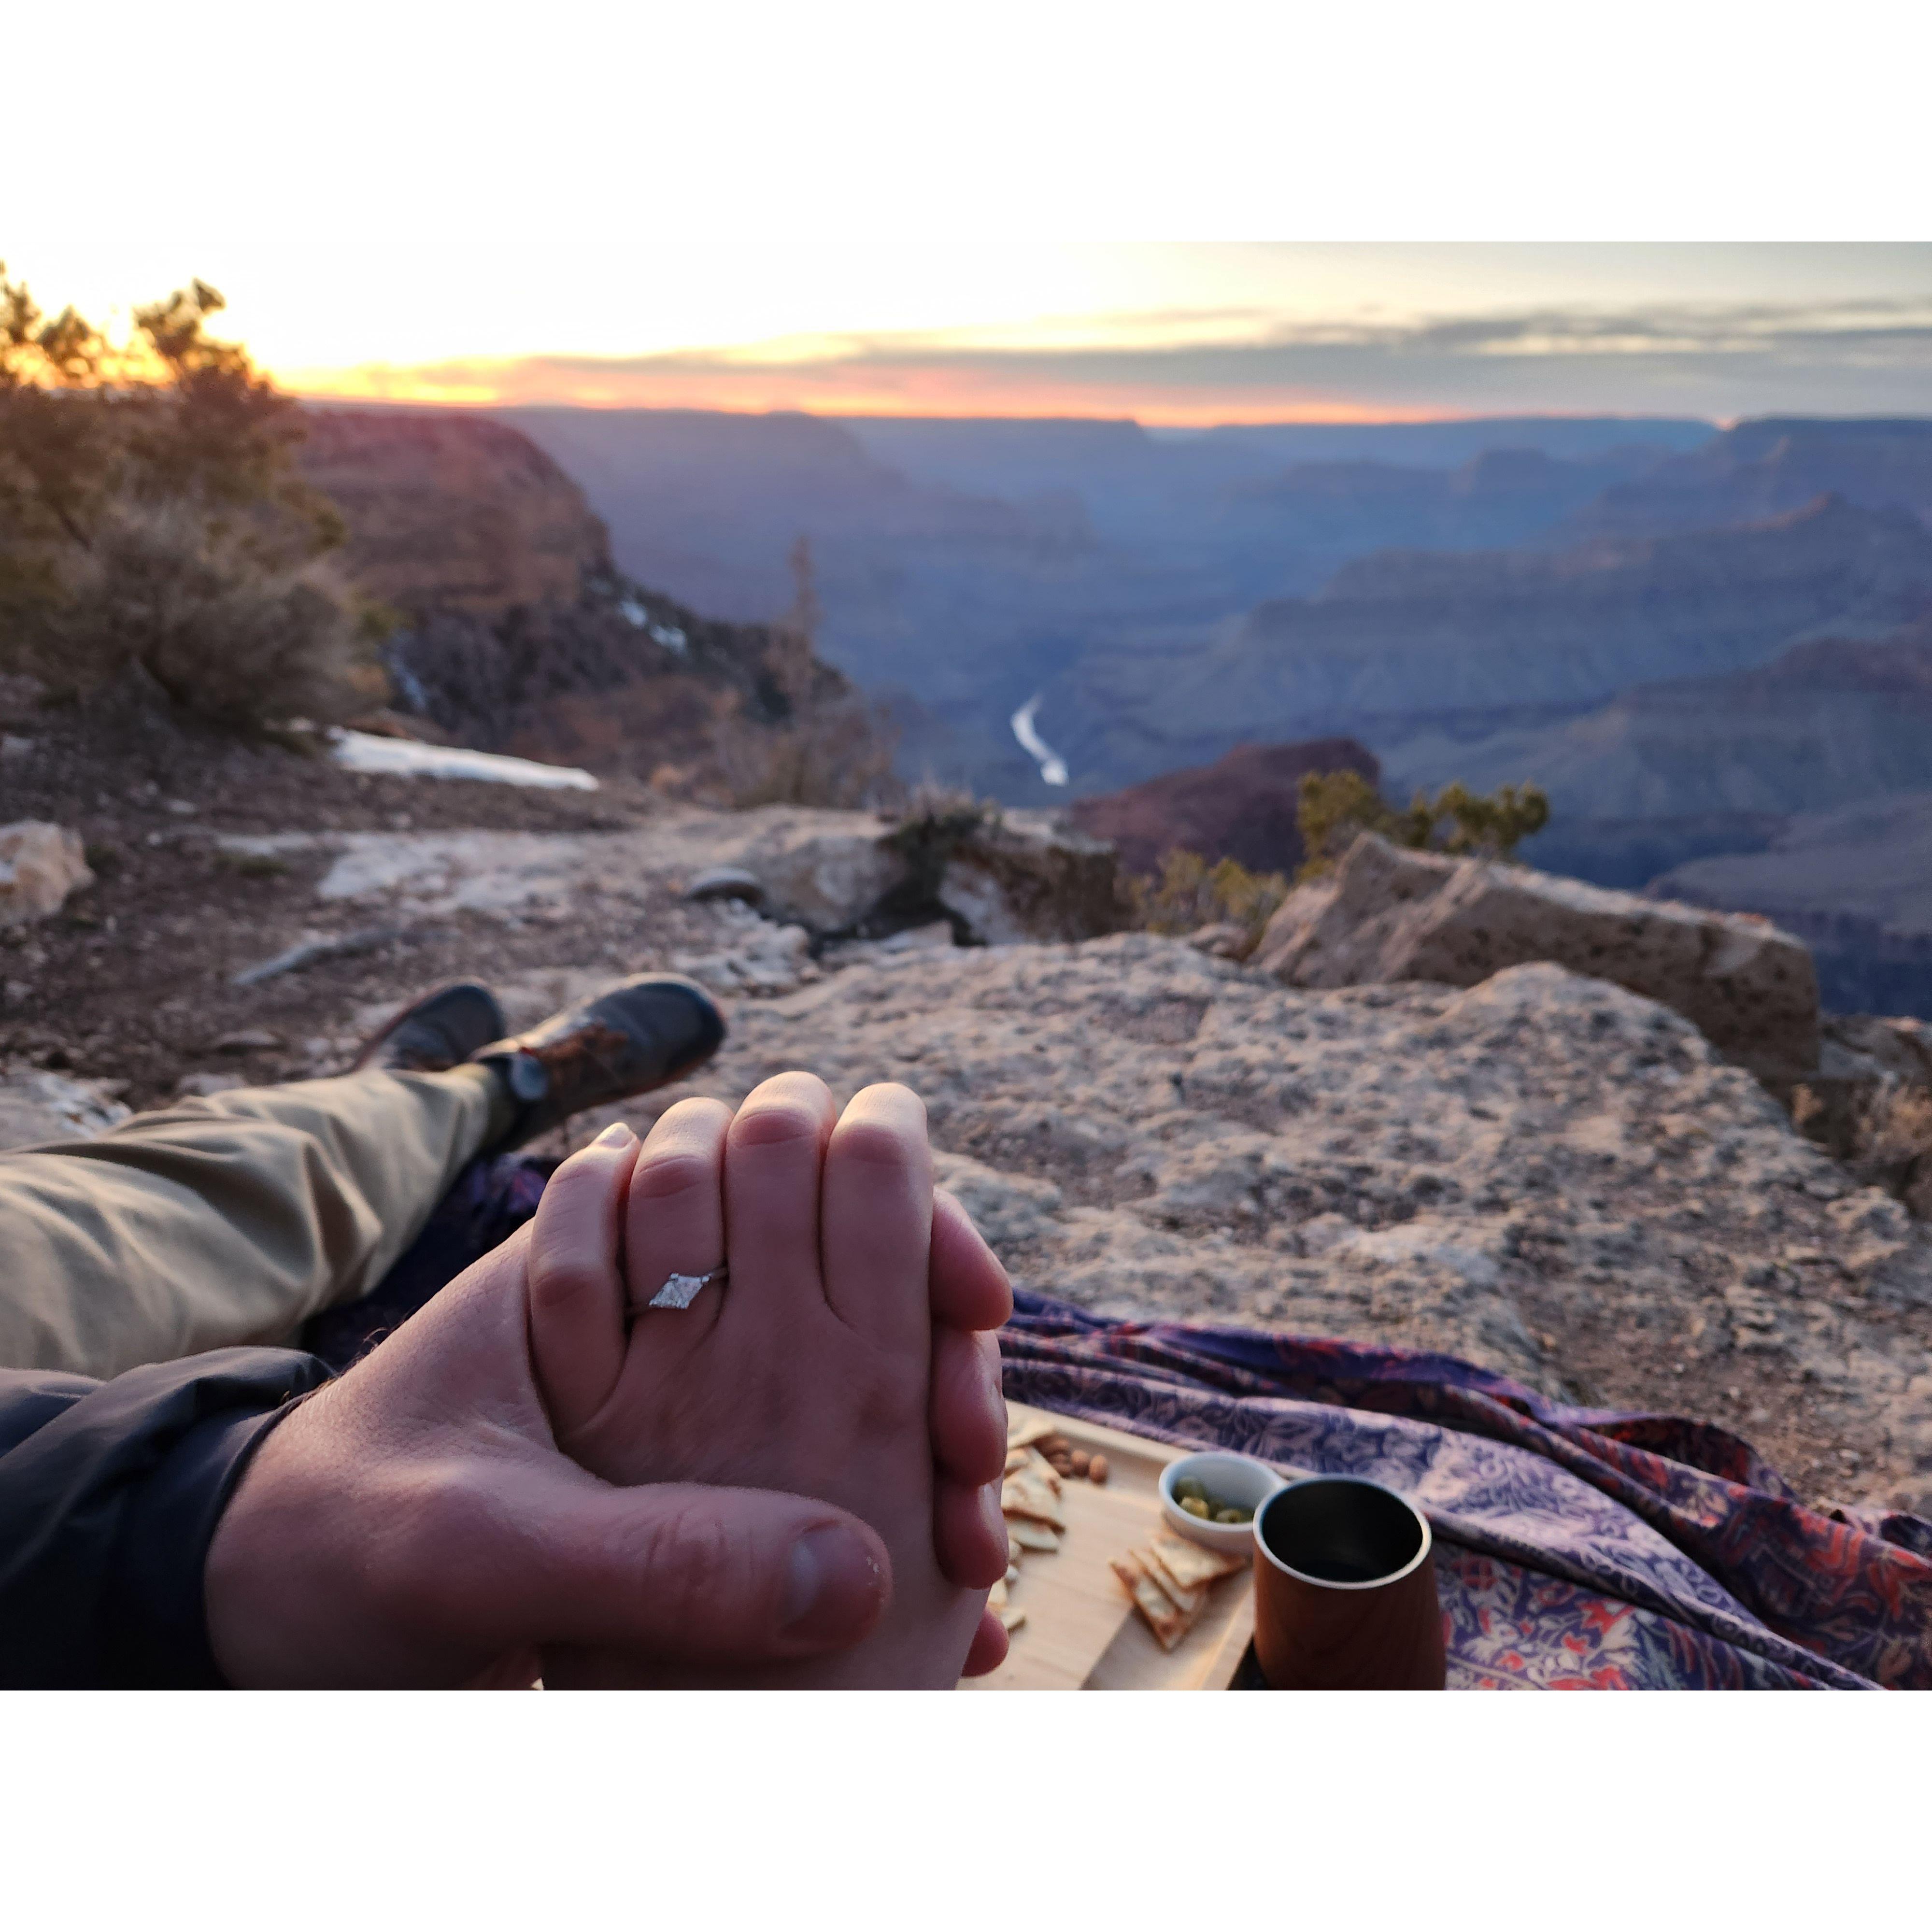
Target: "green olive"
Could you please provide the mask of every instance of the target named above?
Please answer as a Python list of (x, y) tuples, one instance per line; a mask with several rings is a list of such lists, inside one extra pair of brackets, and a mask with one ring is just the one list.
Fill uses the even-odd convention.
[(1189, 1478), (1178, 1479), (1173, 1486), (1173, 1491), (1177, 1500), (1197, 1499), (1204, 1502), (1207, 1499), (1207, 1493), (1204, 1486), (1198, 1478)]
[(1201, 1497), (1195, 1495), (1179, 1498), (1180, 1506), (1184, 1511), (1204, 1520), (1210, 1519), (1209, 1504)]
[(1240, 1524), (1252, 1520), (1250, 1513), (1236, 1507), (1227, 1507), (1217, 1510), (1213, 1520), (1217, 1523), (1227, 1524)]

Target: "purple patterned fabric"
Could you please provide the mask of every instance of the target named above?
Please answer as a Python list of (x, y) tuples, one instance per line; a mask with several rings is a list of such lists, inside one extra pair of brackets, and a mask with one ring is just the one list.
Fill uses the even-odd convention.
[[(1367, 1474), (1414, 1498), (1433, 1525), (1453, 1687), (1499, 1688), (1932, 1688), (1932, 1523), (1898, 1513), (1808, 1510), (1747, 1443), (1715, 1426), (1682, 1418), (1561, 1406), (1506, 1378), (1449, 1357), (1244, 1330), (1113, 1321), (1024, 1292), (1000, 1342), (1009, 1396), (1171, 1443), (1235, 1448), (1295, 1472)], [(308, 1344), (336, 1367), (353, 1360), (533, 1214), (549, 1166), (513, 1156), (467, 1168), (412, 1247), (371, 1294), (312, 1322)]]
[(1640, 1688), (1932, 1687), (1932, 1526), (1915, 1517), (1809, 1511), (1746, 1443), (1712, 1425), (1675, 1418), (1565, 1407), (1501, 1376), (1448, 1357), (1252, 1331), (1111, 1321), (1026, 1293), (1001, 1342), (1009, 1396), (1174, 1443), (1232, 1448), (1297, 1471), (1366, 1474), (1413, 1496), (1446, 1546), (1438, 1568), (1455, 1682)]

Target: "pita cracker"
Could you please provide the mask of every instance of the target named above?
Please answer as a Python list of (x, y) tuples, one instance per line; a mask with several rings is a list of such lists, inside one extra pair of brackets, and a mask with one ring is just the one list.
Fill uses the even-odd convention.
[(1030, 1473), (1045, 1483), (1056, 1496), (1061, 1493), (1062, 1479), (1050, 1463), (1036, 1450), (1025, 1451), (1027, 1460), (1023, 1466)]
[(1030, 1460), (1030, 1452), (1023, 1448), (1014, 1448), (1009, 1450), (1006, 1457), (1004, 1474), (1009, 1476), (1028, 1466)]
[(1058, 1532), (1045, 1524), (1022, 1517), (1009, 1519), (1007, 1526), (1010, 1546), (1017, 1546), (1020, 1550), (1042, 1552), (1057, 1552), (1060, 1544)]
[(1020, 1418), (1009, 1412), (1006, 1442), (1009, 1450), (1025, 1448), (1055, 1432), (1055, 1425), (1046, 1418)]
[(1008, 1600), (1008, 1589), (1006, 1582), (1003, 1580), (992, 1585), (988, 1597), (988, 1606), (997, 1612), (1005, 1609)]
[(1004, 1480), (1000, 1501), (1003, 1512), (1009, 1516), (1028, 1517), (1060, 1530), (1066, 1526), (1055, 1495), (1043, 1484), (1032, 1478), (1029, 1472), (1023, 1472)]
[(1248, 1552), (1218, 1552), (1180, 1536), (1162, 1533), (1155, 1537), (1148, 1548), (1160, 1564), (1182, 1588), (1192, 1588), (1246, 1568), (1252, 1559)]
[(1150, 1551), (1136, 1549), (1129, 1550), (1127, 1556), (1160, 1586), (1180, 1611), (1191, 1617), (1198, 1614), (1206, 1601), (1208, 1586), (1190, 1588), (1180, 1584), (1164, 1570)]
[(1109, 1558), (1110, 1565), (1164, 1650), (1173, 1650), (1184, 1636), (1192, 1620), (1183, 1612), (1147, 1570), (1137, 1564), (1122, 1558)]
[(1004, 1626), (1009, 1634), (1014, 1632), (1026, 1622), (1027, 1612), (1024, 1609), (1010, 1606), (998, 1613)]

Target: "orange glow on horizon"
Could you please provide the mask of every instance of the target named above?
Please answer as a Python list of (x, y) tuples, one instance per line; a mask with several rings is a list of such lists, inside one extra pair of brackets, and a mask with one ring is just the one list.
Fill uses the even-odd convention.
[(1132, 420), (1155, 428), (1205, 428), (1244, 423), (1359, 424), (1452, 421), (1474, 412), (1283, 392), (1276, 400), (1252, 388), (1173, 393), (1140, 386), (1021, 381), (954, 368), (893, 369), (886, 381), (875, 370), (820, 364), (776, 372), (768, 368), (574, 372), (542, 361), (290, 371), (280, 380), (304, 400), (478, 408), (542, 405), (599, 409), (685, 409), (748, 414), (795, 411), (820, 416)]

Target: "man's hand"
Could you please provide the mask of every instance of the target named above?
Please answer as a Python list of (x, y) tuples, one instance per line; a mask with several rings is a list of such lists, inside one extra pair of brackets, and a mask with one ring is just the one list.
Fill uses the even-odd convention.
[[(392, 1686), (530, 1682), (543, 1645), (610, 1647), (699, 1665), (710, 1659), (740, 1666), (846, 1648), (871, 1632), (890, 1596), (890, 1564), (878, 1536), (849, 1513), (796, 1495), (682, 1484), (620, 1489), (590, 1476), (556, 1448), (530, 1369), (525, 1292), (524, 1232), (474, 1265), (392, 1338), (272, 1430), (250, 1464), (217, 1529), (205, 1570), (208, 1628), (218, 1664), (235, 1684)], [(950, 1203), (935, 1228), (934, 1318), (976, 1326), (1004, 1318), (1004, 1275)], [(996, 1504), (962, 1486), (955, 1528), (936, 1524), (942, 1563), (976, 1573), (987, 1565)], [(934, 1447), (941, 1467), (981, 1462), (971, 1442), (1000, 1424), (992, 1403), (953, 1396), (952, 1414), (935, 1402)], [(988, 1670), (1004, 1654), (1004, 1631), (982, 1630), (968, 1668)]]

